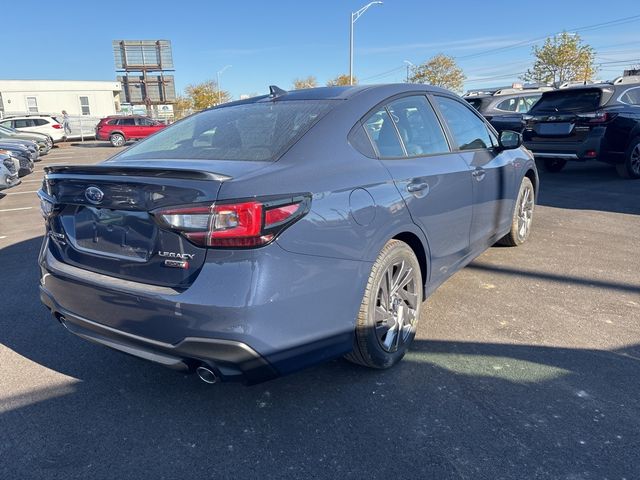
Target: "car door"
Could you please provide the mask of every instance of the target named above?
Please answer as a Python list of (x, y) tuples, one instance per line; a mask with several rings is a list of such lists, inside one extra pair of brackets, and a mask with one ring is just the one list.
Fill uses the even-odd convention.
[(426, 96), (416, 94), (396, 99), (379, 108), (363, 122), (381, 161), (390, 173), (414, 221), (424, 231), (429, 243), (431, 262), (431, 279), (435, 282), (442, 281), (465, 258), (469, 250), (469, 239), (472, 216), (472, 182), (470, 169), (460, 155), (452, 153), (442, 127)]
[(449, 96), (434, 95), (435, 102), (459, 154), (464, 160), (471, 170), (473, 189), (473, 218), (471, 227), (470, 242), (473, 251), (481, 250), (498, 239), (495, 237), (506, 228), (511, 219), (511, 210), (514, 200), (510, 198), (511, 188), (515, 177), (514, 164), (515, 156), (510, 151), (500, 151), (497, 139), (484, 120), (466, 103)]
[(142, 117), (138, 117), (136, 120), (136, 134), (139, 138), (143, 138), (148, 136), (155, 132), (155, 128), (153, 127), (154, 123), (151, 119), (146, 118)]

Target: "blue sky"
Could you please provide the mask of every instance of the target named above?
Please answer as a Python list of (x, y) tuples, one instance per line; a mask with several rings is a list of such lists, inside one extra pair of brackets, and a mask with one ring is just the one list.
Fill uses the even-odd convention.
[[(26, 0), (3, 3), (3, 33), (4, 41), (2, 79), (56, 79), (111, 80), (116, 77), (110, 42), (115, 39), (169, 39), (173, 46), (177, 89), (181, 91), (187, 84), (215, 78), (218, 70), (232, 64), (221, 76), (221, 85), (234, 95), (264, 93), (270, 83), (289, 89), (295, 77), (314, 75), (322, 83), (348, 70), (349, 14), (366, 4), (368, 0), (266, 1), (250, 0), (168, 1), (138, 2), (122, 1), (111, 3), (68, 0), (55, 3)], [(384, 4), (372, 6), (355, 24), (355, 75), (364, 83), (402, 82), (406, 74), (404, 60), (417, 64), (440, 52), (456, 57), (467, 76), (466, 89), (509, 84), (532, 64), (531, 45), (542, 43), (544, 36), (640, 14), (639, 1), (618, 0), (611, 10), (590, 1), (534, 2), (521, 9), (522, 2), (509, 1), (479, 2), (470, 1), (434, 2), (415, 0), (385, 0)], [(601, 64), (599, 78), (608, 79), (616, 77), (631, 64), (640, 63), (640, 16), (636, 19), (577, 31), (597, 50), (597, 62)]]

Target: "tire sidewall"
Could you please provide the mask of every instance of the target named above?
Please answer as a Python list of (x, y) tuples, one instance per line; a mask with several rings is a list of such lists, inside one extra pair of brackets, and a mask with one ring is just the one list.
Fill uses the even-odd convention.
[(640, 172), (637, 173), (632, 170), (631, 163), (631, 156), (635, 148), (640, 145), (640, 136), (634, 138), (630, 143), (625, 154), (625, 158), (624, 167), (629, 178), (637, 179), (640, 178)]
[[(380, 368), (389, 368), (398, 362), (403, 358), (414, 339), (419, 318), (423, 299), (423, 287), (419, 263), (412, 249), (403, 243), (399, 242), (393, 248), (385, 252), (376, 260), (376, 268), (371, 279), (371, 294), (364, 306), (364, 313), (366, 317), (365, 333), (364, 338), (366, 345), (366, 349), (372, 361)], [(418, 300), (416, 311), (416, 319), (405, 343), (395, 352), (388, 352), (384, 350), (379, 341), (375, 332), (375, 323), (373, 314), (376, 304), (378, 291), (385, 272), (391, 264), (400, 259), (410, 262), (413, 272), (418, 272), (417, 287)]]

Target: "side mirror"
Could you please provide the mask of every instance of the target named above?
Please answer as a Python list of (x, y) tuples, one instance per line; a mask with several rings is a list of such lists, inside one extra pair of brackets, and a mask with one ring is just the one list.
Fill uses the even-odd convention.
[(502, 150), (506, 150), (519, 148), (522, 144), (522, 136), (520, 133), (508, 130), (505, 130), (500, 133), (499, 138), (499, 145)]

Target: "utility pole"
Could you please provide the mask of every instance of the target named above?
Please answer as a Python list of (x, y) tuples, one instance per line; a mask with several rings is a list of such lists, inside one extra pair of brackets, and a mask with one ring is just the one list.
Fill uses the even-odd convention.
[(357, 20), (373, 5), (378, 4), (383, 4), (383, 1), (374, 1), (369, 3), (355, 12), (350, 13), (350, 37), (349, 60), (349, 84), (353, 86), (353, 57), (354, 35), (354, 25)]
[(410, 68), (412, 68), (416, 66), (411, 62), (407, 60), (403, 60), (406, 65), (406, 83), (409, 83), (410, 72)]

